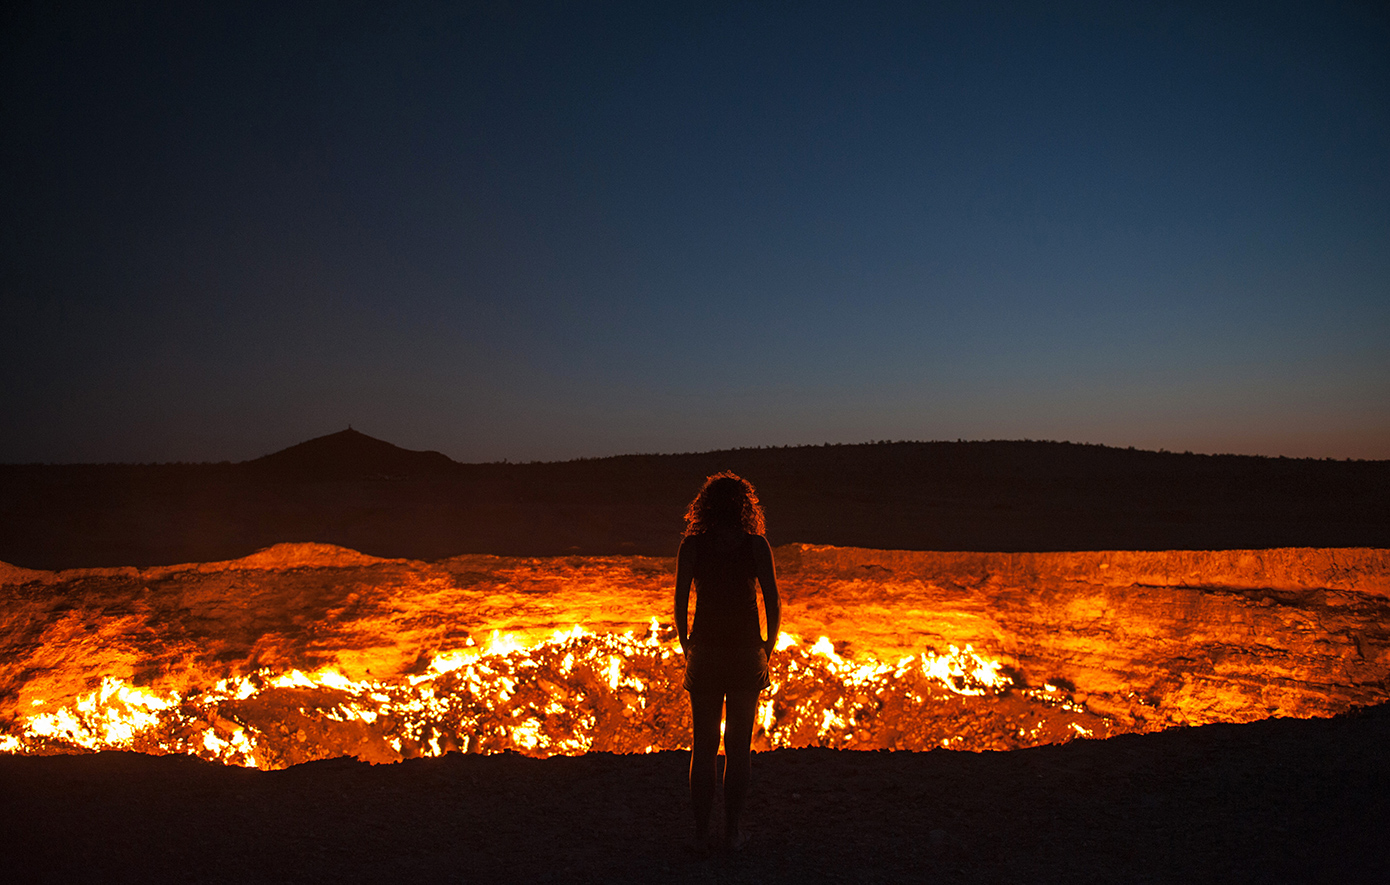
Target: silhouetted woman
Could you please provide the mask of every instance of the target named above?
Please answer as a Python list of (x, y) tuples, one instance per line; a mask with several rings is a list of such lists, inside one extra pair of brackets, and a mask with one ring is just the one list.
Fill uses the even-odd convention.
[[(768, 665), (780, 628), (780, 609), (771, 550), (765, 538), (764, 515), (752, 484), (728, 471), (709, 477), (687, 510), (685, 535), (678, 553), (675, 595), (675, 617), (679, 639), (686, 660), (685, 687), (690, 696), (693, 730), (689, 779), (698, 847), (708, 844), (716, 775), (716, 763), (723, 717), (725, 825), (724, 846), (737, 851), (747, 841), (739, 822), (751, 774), (751, 742), (760, 691), (770, 685)], [(768, 636), (761, 636), (756, 587), (761, 586)], [(695, 590), (696, 604), (693, 629), (688, 630), (688, 611), (692, 582)]]

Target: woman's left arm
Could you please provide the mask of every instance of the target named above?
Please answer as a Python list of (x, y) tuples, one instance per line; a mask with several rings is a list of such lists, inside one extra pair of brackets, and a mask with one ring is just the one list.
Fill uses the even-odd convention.
[(775, 568), (771, 548), (764, 536), (758, 536), (761, 543), (756, 546), (757, 568), (757, 576), (762, 592), (768, 634), (764, 644), (769, 659), (775, 649), (780, 631), (780, 601), (776, 583)]
[(688, 611), (690, 591), (692, 582), (692, 572), (690, 560), (692, 552), (686, 538), (680, 546), (677, 557), (676, 582), (674, 598), (674, 613), (678, 639), (683, 654), (688, 651)]

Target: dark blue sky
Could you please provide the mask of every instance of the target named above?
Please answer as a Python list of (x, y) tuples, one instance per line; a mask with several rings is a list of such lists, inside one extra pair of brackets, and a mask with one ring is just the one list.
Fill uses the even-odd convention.
[(962, 5), (648, 4), (408, 4), (410, 13), (328, 2), (297, 12), (245, 5), (141, 4), (126, 12), (36, 7), (8, 13), (0, 55), (0, 311), (0, 461), (243, 460), (350, 425), (373, 436), (465, 460), (528, 459), (879, 439), (1036, 438), (1213, 452), (1390, 458), (1390, 19), (1383, 4), (1083, 5)]

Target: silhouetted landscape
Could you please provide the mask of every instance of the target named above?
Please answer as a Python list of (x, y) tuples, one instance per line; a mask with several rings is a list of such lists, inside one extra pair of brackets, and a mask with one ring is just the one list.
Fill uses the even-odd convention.
[(766, 507), (772, 544), (806, 543), (908, 550), (1015, 551), (1213, 549), (1390, 546), (1390, 463), (1156, 452), (1057, 442), (900, 442), (733, 450), (693, 454), (633, 455), (563, 462), (461, 464), (437, 452), (409, 451), (349, 429), (241, 463), (133, 465), (0, 465), (0, 561), (41, 569), (211, 561), (240, 557), (278, 542), (323, 541), (378, 556), (433, 560), (469, 552), (514, 555), (613, 554), (671, 555), (679, 539), (684, 507), (707, 474), (730, 468), (755, 482)]

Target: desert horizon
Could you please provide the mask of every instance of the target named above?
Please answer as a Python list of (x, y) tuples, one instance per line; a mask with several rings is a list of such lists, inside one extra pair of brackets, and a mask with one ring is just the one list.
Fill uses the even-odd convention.
[(435, 452), (414, 452), (349, 429), (307, 441), (247, 462), (196, 465), (0, 465), (0, 561), (31, 568), (141, 566), (234, 559), (283, 541), (332, 543), (378, 556), (432, 560), (468, 553), (511, 555), (672, 555), (679, 540), (683, 508), (707, 475), (729, 468), (752, 480), (767, 503), (772, 544), (805, 543), (886, 549), (996, 552), (1390, 546), (1390, 463), (1167, 453), (1053, 442), (892, 443), (744, 449), (677, 455), (634, 455), (563, 462), (461, 464)]

